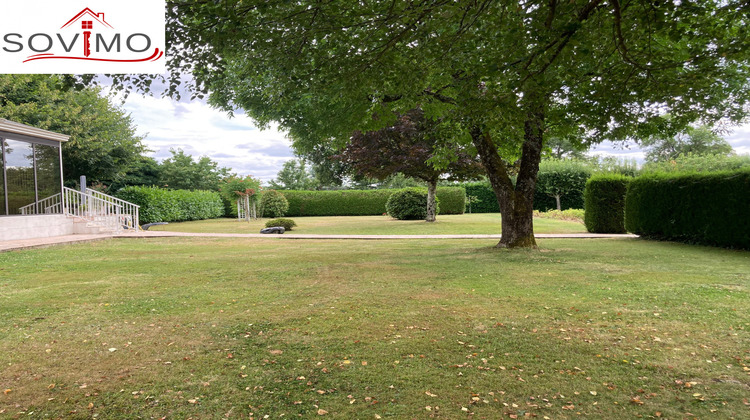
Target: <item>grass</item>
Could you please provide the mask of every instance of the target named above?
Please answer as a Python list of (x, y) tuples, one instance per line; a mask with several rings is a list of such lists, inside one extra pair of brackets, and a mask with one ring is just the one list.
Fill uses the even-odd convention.
[(0, 388), (0, 414), (10, 417), (123, 418), (364, 418), (494, 418), (531, 415), (556, 419), (586, 416), (597, 418), (748, 418), (750, 307), (750, 258), (747, 252), (636, 240), (540, 240), (540, 252), (509, 252), (491, 248), (495, 241), (273, 241), (207, 238), (116, 240), (0, 254)]
[[(439, 215), (436, 223), (428, 223), (421, 221), (401, 221), (385, 216), (310, 217), (291, 217), (298, 225), (292, 232), (303, 234), (352, 234), (375, 235), (402, 234), (406, 235), (441, 234), (501, 234), (500, 214)], [(268, 219), (247, 222), (234, 219), (215, 219), (177, 223), (152, 227), (148, 230), (153, 230), (201, 233), (258, 233)], [(585, 225), (572, 221), (534, 218), (535, 233), (586, 233)]]

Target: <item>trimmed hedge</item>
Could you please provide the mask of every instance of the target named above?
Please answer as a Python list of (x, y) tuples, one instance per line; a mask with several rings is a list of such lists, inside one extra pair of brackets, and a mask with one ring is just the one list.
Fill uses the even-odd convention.
[(470, 196), (475, 197), (476, 201), (471, 204), (471, 213), (499, 213), (500, 211), (496, 196), (488, 182), (469, 182), (463, 184), (466, 196)]
[[(471, 204), (471, 213), (499, 213), (500, 211), (496, 196), (488, 182), (471, 182), (463, 184), (467, 196), (477, 197), (477, 201)], [(557, 207), (555, 198), (549, 196), (537, 188), (534, 195), (534, 210), (545, 211), (556, 209)], [(568, 209), (577, 209), (584, 208), (583, 189), (580, 193), (568, 194), (561, 197), (561, 206), (563, 210)]]
[(440, 214), (444, 215), (449, 214), (464, 214), (466, 207), (466, 190), (462, 187), (438, 187), (436, 193), (436, 197), (439, 202)]
[[(280, 190), (289, 203), (289, 208), (286, 213), (288, 217), (311, 216), (342, 216), (365, 215), (381, 215), (386, 213), (386, 203), (391, 194), (399, 190), (383, 189), (381, 190), (348, 190), (326, 191), (304, 191)], [(462, 187), (438, 187), (436, 195), (441, 204), (441, 214), (462, 214), (465, 206), (465, 193)]]
[(629, 231), (646, 237), (740, 248), (750, 248), (750, 221), (748, 204), (750, 195), (750, 168), (741, 170), (710, 173), (676, 174), (652, 174), (641, 176), (630, 183), (626, 197), (625, 227)]
[(218, 218), (224, 216), (224, 205), (218, 192), (208, 191), (168, 190), (155, 187), (130, 186), (121, 189), (116, 193), (117, 197), (140, 206), (140, 224), (160, 222), (174, 222)]
[(587, 181), (584, 194), (585, 206), (584, 222), (588, 231), (594, 233), (625, 233), (625, 197), (631, 178), (622, 175), (612, 174), (593, 176)]

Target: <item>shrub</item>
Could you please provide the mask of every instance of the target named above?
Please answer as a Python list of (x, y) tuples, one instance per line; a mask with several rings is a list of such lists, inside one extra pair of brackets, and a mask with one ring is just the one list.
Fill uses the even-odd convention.
[(615, 174), (593, 176), (587, 183), (584, 195), (585, 199), (585, 213), (584, 222), (588, 231), (594, 233), (625, 233), (625, 197), (628, 186), (632, 178)]
[(265, 216), (274, 218), (284, 216), (289, 208), (289, 203), (283, 194), (275, 190), (267, 190), (263, 192), (260, 204), (260, 211), (261, 217)]
[(741, 248), (750, 248), (750, 217), (748, 217), (748, 197), (750, 197), (750, 167), (740, 170), (709, 173), (675, 174), (658, 173), (641, 176), (630, 183), (626, 197), (625, 225), (628, 231), (647, 237)]
[(534, 217), (559, 220), (574, 221), (582, 223), (584, 222), (585, 212), (583, 209), (568, 209), (560, 211), (556, 210), (550, 210), (545, 212), (541, 212), (537, 210), (533, 210)]
[(269, 228), (270, 227), (283, 227), (287, 231), (291, 231), (293, 227), (297, 226), (293, 220), (284, 218), (278, 218), (269, 220), (265, 223), (265, 227)]
[[(381, 215), (386, 213), (386, 203), (391, 194), (397, 190), (380, 189), (382, 190), (349, 190), (327, 191), (280, 191), (287, 199), (290, 205), (286, 216), (338, 216), (361, 215)], [(465, 205), (465, 193), (462, 187), (437, 187), (437, 198), (441, 203), (441, 214), (461, 214)], [(447, 211), (443, 210), (443, 200), (447, 201)]]
[(160, 222), (172, 222), (218, 218), (224, 214), (224, 208), (219, 192), (209, 191), (171, 190), (154, 187), (131, 186), (120, 189), (117, 193), (117, 197), (140, 206), (140, 220), (141, 224)]
[[(408, 188), (394, 192), (389, 198), (386, 204), (386, 210), (389, 216), (401, 220), (422, 220), (426, 219), (427, 191), (421, 188)], [(436, 198), (436, 213), (439, 214), (440, 210), (440, 200)]]

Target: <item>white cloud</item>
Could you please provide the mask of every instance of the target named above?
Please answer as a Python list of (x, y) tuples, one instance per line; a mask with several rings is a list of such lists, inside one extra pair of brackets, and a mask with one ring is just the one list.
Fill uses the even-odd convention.
[(241, 175), (252, 175), (264, 180), (272, 180), (285, 162), (293, 157), (290, 142), (275, 126), (261, 132), (247, 116), (238, 113), (234, 118), (230, 118), (226, 113), (212, 108), (202, 101), (175, 101), (171, 99), (148, 96), (130, 95), (122, 107), (131, 114), (140, 134), (146, 135), (144, 142), (153, 152), (149, 154), (159, 160), (170, 156), (169, 148), (181, 148), (188, 154), (198, 157), (204, 155)]

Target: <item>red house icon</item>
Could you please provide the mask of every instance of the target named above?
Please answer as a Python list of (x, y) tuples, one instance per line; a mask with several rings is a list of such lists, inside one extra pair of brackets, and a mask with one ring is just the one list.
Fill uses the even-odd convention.
[[(61, 29), (65, 28), (75, 23), (79, 20), (85, 17), (91, 18), (96, 21), (109, 28), (114, 28), (104, 20), (104, 13), (94, 13), (90, 8), (85, 8), (74, 17), (62, 26)], [(85, 21), (86, 24), (93, 25), (93, 21)], [(91, 26), (88, 28), (83, 29), (91, 29)]]
[(81, 20), (81, 24), (83, 30), (84, 42), (84, 56), (89, 57), (91, 52), (90, 43), (91, 31), (93, 28), (93, 22), (95, 21), (107, 27), (114, 28), (104, 20), (104, 13), (94, 13), (90, 8), (85, 8), (74, 17), (62, 26), (61, 29), (68, 27)]

